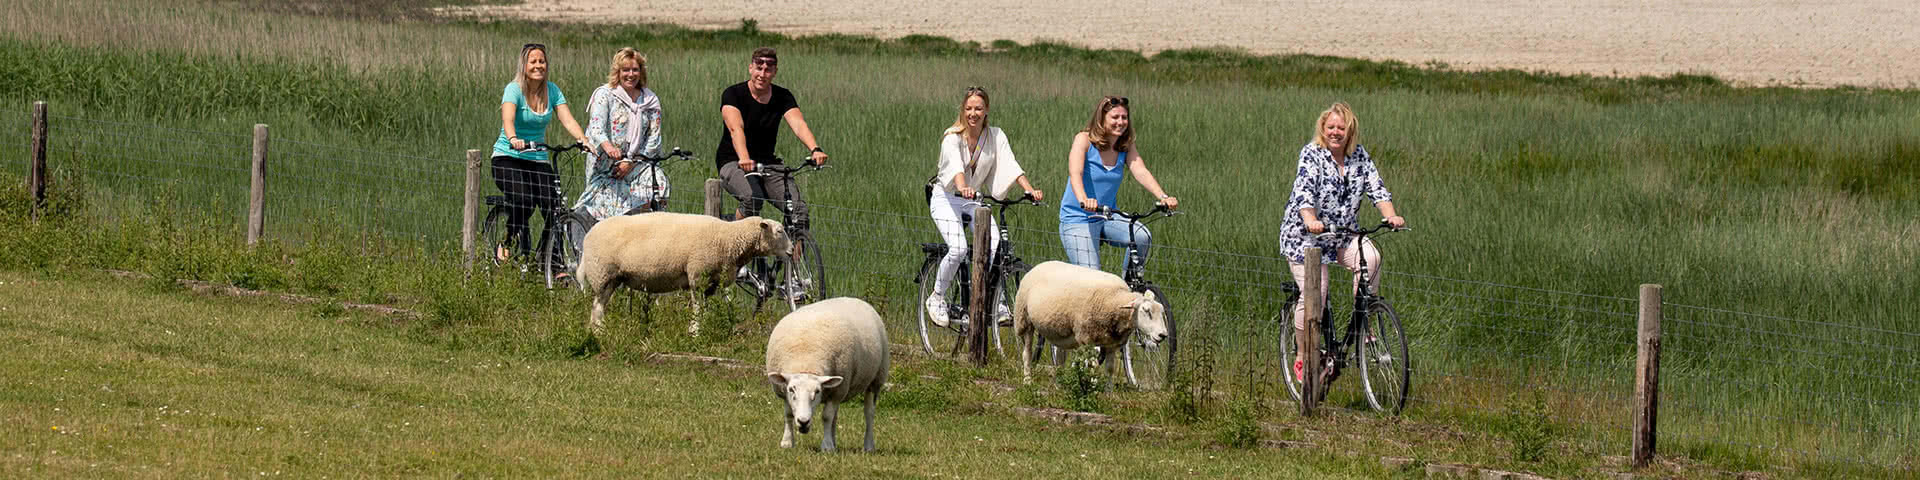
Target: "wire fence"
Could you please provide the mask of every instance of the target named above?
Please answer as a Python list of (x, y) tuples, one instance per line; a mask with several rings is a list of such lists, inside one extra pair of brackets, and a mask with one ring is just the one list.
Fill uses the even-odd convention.
[[(1660, 440), (1668, 451), (1715, 452), (1767, 462), (1837, 461), (1909, 469), (1915, 460), (1916, 378), (1920, 378), (1920, 334), (1669, 303), (1665, 311)], [(1543, 403), (1583, 450), (1626, 455), (1632, 429), (1638, 298), (1568, 292), (1388, 270), (1378, 290), (1397, 312), (1408, 340), (1413, 380), (1406, 416), (1436, 420), (1507, 415), (1528, 402)], [(267, 177), (269, 237), (290, 241), (338, 231), (444, 249), (458, 249), (466, 165), (463, 152), (393, 152), (273, 138)], [(1147, 256), (1146, 277), (1162, 288), (1181, 337), (1183, 369), (1200, 363), (1217, 395), (1251, 394), (1282, 405), (1292, 402), (1280, 372), (1291, 365), (1278, 344), (1287, 322), (1283, 282), (1292, 281), (1284, 259), (1273, 255), (1188, 248), (1167, 240), (1182, 228), (1176, 217), (1153, 225), (1158, 240)], [(55, 116), (49, 119), (49, 166), (76, 174), (109, 216), (165, 214), (145, 207), (162, 199), (243, 224), (250, 185), (251, 136)], [(938, 254), (922, 244), (942, 242), (924, 204), (859, 207), (810, 201), (812, 233), (826, 258), (829, 294), (861, 296), (884, 312), (895, 343), (923, 346), (916, 307), (924, 300), (921, 273)], [(1016, 224), (1004, 244), (1030, 265), (1066, 258), (1056, 225)], [(702, 166), (668, 170), (675, 193), (668, 210), (696, 214), (703, 208), (696, 188), (711, 171)], [(1359, 371), (1349, 367), (1322, 406), (1369, 416)], [(25, 171), (29, 115), (0, 112), (11, 146), (0, 154), (0, 165)], [(1351, 281), (1342, 269), (1332, 269), (1330, 309), (1336, 326), (1349, 316)], [(557, 169), (569, 196), (580, 192), (582, 166), (563, 162)], [(1104, 270), (1118, 272), (1125, 258), (1119, 248), (1102, 248)], [(930, 338), (942, 356), (955, 340), (952, 332)], [(1003, 348), (1011, 359), (1019, 359), (1009, 335)]]

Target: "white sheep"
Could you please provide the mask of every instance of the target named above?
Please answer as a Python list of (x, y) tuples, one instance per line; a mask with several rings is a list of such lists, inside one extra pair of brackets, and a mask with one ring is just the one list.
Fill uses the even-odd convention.
[(1115, 350), (1120, 347), (1138, 330), (1149, 347), (1155, 345), (1169, 336), (1165, 320), (1165, 308), (1151, 292), (1134, 293), (1118, 275), (1058, 261), (1049, 261), (1033, 267), (1022, 279), (1013, 306), (1014, 329), (1021, 346), (1023, 381), (1031, 381), (1030, 371), (1034, 350), (1041, 339), (1064, 350), (1085, 346), (1101, 347), (1099, 361), (1103, 366)]
[[(580, 262), (575, 275), (582, 290), (595, 296), (587, 326), (590, 332), (601, 333), (607, 303), (614, 292), (623, 285), (646, 293), (665, 293), (683, 290), (698, 290), (698, 295), (709, 296), (732, 282), (736, 271), (755, 257), (792, 253), (792, 244), (777, 221), (752, 217), (730, 222), (709, 216), (666, 212), (611, 217), (596, 224), (584, 238)], [(689, 326), (690, 332), (698, 333), (698, 320)]]
[(888, 344), (884, 321), (872, 306), (858, 298), (840, 297), (810, 304), (794, 311), (780, 320), (771, 333), (766, 352), (766, 373), (775, 395), (785, 401), (785, 428), (780, 447), (792, 448), (795, 425), (805, 435), (816, 408), (822, 408), (823, 432), (821, 451), (833, 451), (836, 447), (836, 423), (839, 403), (865, 393), (865, 433), (864, 450), (870, 452), (875, 449), (873, 426), (877, 398), (886, 382), (889, 369)]

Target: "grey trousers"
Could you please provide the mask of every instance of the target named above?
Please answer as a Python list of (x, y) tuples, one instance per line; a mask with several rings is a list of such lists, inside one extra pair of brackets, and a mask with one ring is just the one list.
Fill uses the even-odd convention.
[(785, 202), (788, 191), (787, 179), (778, 175), (770, 174), (760, 176), (748, 177), (735, 162), (727, 162), (719, 167), (718, 175), (723, 180), (726, 191), (739, 201), (745, 216), (759, 216), (763, 201), (771, 201), (775, 208), (784, 212), (786, 221), (803, 229), (809, 225), (808, 208), (797, 184), (792, 185), (793, 203), (792, 211), (786, 211)]

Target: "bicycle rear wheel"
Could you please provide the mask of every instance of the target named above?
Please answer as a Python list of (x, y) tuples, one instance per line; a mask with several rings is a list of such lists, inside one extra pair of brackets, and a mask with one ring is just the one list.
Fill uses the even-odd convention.
[(1162, 389), (1167, 387), (1174, 373), (1178, 340), (1175, 314), (1170, 301), (1157, 287), (1149, 286), (1146, 291), (1151, 292), (1164, 309), (1165, 323), (1168, 335), (1165, 341), (1151, 347), (1146, 346), (1144, 338), (1137, 330), (1131, 339), (1125, 343), (1121, 352), (1125, 364), (1128, 380), (1137, 387), (1144, 390)]
[(1383, 299), (1375, 299), (1367, 312), (1364, 336), (1358, 343), (1357, 351), (1364, 385), (1369, 403), (1375, 410), (1397, 415), (1404, 407), (1410, 390), (1410, 360), (1407, 341), (1397, 315)]

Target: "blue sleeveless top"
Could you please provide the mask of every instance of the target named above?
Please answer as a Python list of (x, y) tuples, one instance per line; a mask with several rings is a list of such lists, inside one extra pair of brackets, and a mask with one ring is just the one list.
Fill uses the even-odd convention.
[[(1128, 152), (1119, 152), (1115, 165), (1110, 168), (1104, 165), (1098, 148), (1090, 145), (1086, 152), (1082, 175), (1082, 182), (1087, 196), (1096, 200), (1099, 206), (1117, 207), (1117, 192), (1126, 172)], [(1070, 180), (1062, 189), (1063, 194), (1059, 213), (1060, 223), (1093, 223), (1100, 220), (1087, 218), (1088, 214), (1079, 204), (1074, 196)]]

